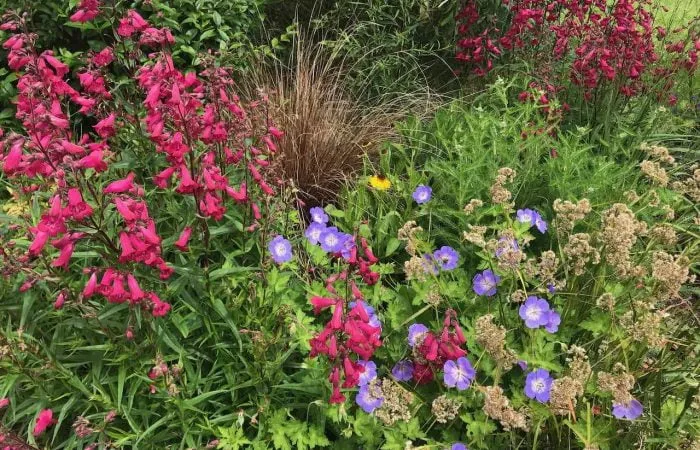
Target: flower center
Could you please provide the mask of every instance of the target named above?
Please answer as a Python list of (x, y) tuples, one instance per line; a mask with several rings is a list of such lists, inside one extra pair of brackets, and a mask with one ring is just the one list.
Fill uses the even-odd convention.
[(337, 238), (333, 235), (328, 235), (326, 239), (326, 244), (330, 246), (335, 246), (337, 243)]
[(541, 314), (541, 311), (536, 307), (530, 307), (532, 308), (528, 308), (526, 312), (526, 316), (530, 319), (534, 320), (539, 318)]
[(541, 393), (544, 392), (545, 388), (545, 384), (543, 379), (539, 378), (533, 382), (532, 386), (533, 390), (537, 393)]
[(286, 249), (284, 244), (280, 243), (276, 245), (275, 250), (278, 256), (279, 255), (283, 255), (286, 253)]

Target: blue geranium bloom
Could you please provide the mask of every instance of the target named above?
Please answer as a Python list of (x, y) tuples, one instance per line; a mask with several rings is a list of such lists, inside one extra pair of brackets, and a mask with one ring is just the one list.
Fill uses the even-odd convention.
[(529, 373), (526, 378), (525, 389), (524, 388), (525, 394), (528, 398), (535, 399), (541, 403), (545, 403), (549, 401), (551, 388), (553, 380), (548, 371), (544, 369), (538, 369)]
[(292, 259), (292, 250), (291, 243), (286, 239), (278, 234), (274, 239), (270, 241), (268, 248), (272, 256), (272, 258), (276, 263), (281, 264), (288, 261)]
[(452, 270), (457, 267), (457, 265), (459, 258), (459, 254), (452, 248), (448, 246), (443, 246), (438, 250), (433, 253), (433, 258), (437, 263), (442, 270)]
[(431, 199), (432, 195), (432, 189), (428, 186), (423, 185), (419, 185), (415, 190), (412, 195), (412, 197), (418, 204), (422, 204), (427, 203)]

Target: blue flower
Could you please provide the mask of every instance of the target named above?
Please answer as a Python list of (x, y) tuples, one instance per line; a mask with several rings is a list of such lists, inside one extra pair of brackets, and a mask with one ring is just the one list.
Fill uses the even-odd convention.
[(496, 294), (497, 290), (497, 285), (500, 281), (500, 277), (495, 274), (490, 270), (486, 270), (478, 274), (477, 273), (473, 279), (473, 288), (474, 292), (478, 295), (492, 296)]
[(443, 368), (444, 370), (444, 382), (447, 387), (455, 387), (460, 391), (468, 388), (475, 377), (476, 373), (469, 360), (465, 357), (461, 357), (454, 361), (450, 360), (446, 361)]
[(395, 379), (399, 381), (408, 381), (412, 378), (414, 369), (412, 361), (408, 360), (401, 360), (394, 365), (391, 372)]
[(525, 303), (520, 307), (519, 312), (520, 317), (525, 321), (525, 325), (529, 328), (538, 328), (547, 325), (549, 318), (550, 307), (547, 301), (541, 298), (534, 296), (528, 296)]
[(359, 379), (359, 386), (363, 386), (366, 385), (373, 380), (376, 379), (377, 375), (376, 364), (372, 361), (358, 360), (357, 363), (364, 368), (364, 371), (360, 374)]
[(637, 419), (641, 415), (643, 411), (643, 407), (641, 403), (636, 399), (632, 399), (629, 404), (625, 405), (620, 403), (613, 403), (612, 413), (616, 418), (620, 419), (633, 420)]
[(376, 393), (377, 389), (369, 385), (365, 385), (360, 387), (359, 391), (356, 397), (356, 403), (367, 413), (371, 413), (378, 408), (383, 404), (384, 398), (380, 396), (374, 396)]
[(442, 270), (452, 270), (457, 267), (459, 256), (455, 250), (448, 246), (444, 246), (435, 251), (433, 255), (433, 259), (435, 260)]
[(311, 244), (315, 245), (319, 243), (321, 235), (327, 228), (325, 224), (316, 222), (312, 222), (307, 228), (305, 232), (305, 236)]
[(527, 374), (524, 391), (527, 398), (535, 399), (541, 403), (545, 403), (549, 401), (551, 388), (553, 380), (548, 371), (544, 369), (538, 369)]
[(547, 322), (544, 326), (546, 331), (550, 333), (557, 333), (558, 329), (561, 322), (561, 318), (559, 313), (553, 310), (549, 310), (547, 317)]
[(314, 223), (327, 224), (329, 220), (328, 216), (325, 212), (323, 208), (317, 207), (315, 207), (310, 209), (310, 214), (311, 218)]
[(519, 209), (516, 213), (516, 217), (518, 222), (523, 223), (528, 223), (531, 227), (534, 226), (537, 228), (540, 233), (545, 233), (548, 228), (548, 224), (537, 211), (530, 209)]
[(272, 258), (277, 264), (281, 264), (288, 261), (292, 259), (292, 250), (291, 243), (286, 239), (282, 236), (278, 235), (270, 242), (268, 248), (272, 256)]
[(411, 347), (415, 346), (418, 338), (428, 332), (430, 330), (425, 325), (418, 323), (409, 326), (408, 335), (408, 342)]
[(432, 189), (428, 186), (423, 185), (419, 185), (415, 190), (412, 195), (413, 199), (419, 204), (423, 204), (428, 202), (431, 198), (432, 194)]
[(465, 444), (461, 443), (462, 442), (458, 442), (453, 444), (452, 445), (450, 449), (451, 450), (468, 450), (468, 449)]
[(337, 253), (341, 251), (345, 243), (345, 233), (340, 233), (336, 227), (328, 227), (319, 235), (319, 241), (323, 250), (330, 253)]

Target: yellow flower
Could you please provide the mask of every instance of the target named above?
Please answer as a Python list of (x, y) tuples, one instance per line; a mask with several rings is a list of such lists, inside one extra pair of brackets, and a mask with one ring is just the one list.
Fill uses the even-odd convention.
[(383, 191), (387, 190), (391, 187), (391, 183), (389, 179), (382, 175), (375, 175), (369, 178), (369, 182), (370, 186), (375, 189)]

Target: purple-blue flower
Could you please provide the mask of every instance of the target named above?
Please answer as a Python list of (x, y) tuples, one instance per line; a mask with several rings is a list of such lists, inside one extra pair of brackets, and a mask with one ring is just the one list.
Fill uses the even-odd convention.
[(315, 207), (310, 209), (310, 214), (311, 218), (314, 223), (327, 224), (329, 220), (328, 216), (325, 212), (323, 208), (319, 207)]
[(548, 230), (548, 225), (537, 211), (530, 209), (520, 209), (516, 212), (517, 220), (518, 222), (530, 224), (531, 227), (534, 226), (537, 228), (540, 233), (544, 233)]
[(383, 403), (384, 399), (383, 397), (375, 397), (373, 396), (369, 385), (365, 385), (360, 387), (359, 391), (356, 397), (356, 403), (367, 413), (372, 413), (376, 409), (380, 407)]
[(443, 368), (444, 372), (444, 382), (447, 387), (455, 387), (460, 391), (468, 388), (475, 377), (476, 373), (469, 360), (465, 357), (459, 357), (456, 361), (450, 360), (446, 361)]
[(322, 223), (312, 222), (307, 228), (305, 232), (305, 236), (311, 244), (315, 245), (318, 244), (322, 233), (326, 230), (326, 225)]
[(418, 323), (409, 326), (408, 335), (408, 340), (409, 346), (414, 347), (416, 343), (417, 338), (421, 335), (428, 332), (429, 330), (425, 325)]
[(415, 190), (412, 195), (413, 199), (419, 204), (423, 204), (427, 202), (431, 199), (432, 193), (432, 189), (428, 186), (423, 185), (419, 185)]
[(444, 246), (434, 252), (433, 257), (438, 264), (442, 270), (453, 270), (457, 265), (459, 259), (459, 255), (455, 250), (448, 246)]
[(635, 399), (632, 399), (628, 405), (626, 405), (619, 403), (613, 403), (612, 413), (615, 417), (619, 419), (634, 420), (641, 416), (643, 409), (643, 407), (641, 403)]
[(341, 238), (344, 242), (340, 251), (343, 258), (347, 260), (352, 257), (353, 250), (356, 246), (355, 241), (351, 235), (343, 233), (341, 233)]
[(547, 289), (550, 294), (554, 294), (556, 291), (556, 287), (553, 283), (549, 283), (548, 285), (547, 283)]
[(450, 450), (468, 450), (468, 449), (465, 444), (464, 444), (460, 442), (456, 442), (458, 443), (455, 443), (451, 446)]
[(492, 271), (488, 269), (484, 271), (475, 275), (473, 279), (473, 288), (474, 292), (478, 295), (492, 296), (496, 294), (497, 290), (497, 285), (500, 281), (500, 277), (492, 272)]
[(412, 361), (408, 360), (401, 360), (394, 365), (391, 372), (395, 379), (399, 381), (408, 381), (412, 379), (414, 369)]
[(328, 227), (319, 235), (319, 241), (323, 250), (330, 253), (336, 253), (340, 252), (343, 247), (345, 243), (345, 234), (338, 231), (337, 227)]
[(521, 360), (517, 361), (518, 366), (524, 371), (527, 370), (528, 366), (528, 363), (524, 360)]
[(291, 243), (286, 239), (280, 235), (279, 235), (270, 241), (268, 248), (272, 256), (272, 258), (277, 264), (281, 264), (288, 261), (292, 259), (292, 250)]
[(548, 302), (541, 298), (534, 296), (528, 296), (525, 303), (520, 307), (519, 312), (520, 317), (524, 320), (527, 327), (532, 329), (544, 326), (548, 323), (550, 310)]
[(558, 329), (561, 322), (561, 318), (559, 313), (553, 310), (549, 310), (547, 317), (547, 322), (544, 326), (546, 331), (550, 333), (557, 333)]
[(544, 369), (538, 369), (527, 374), (525, 385), (525, 394), (528, 398), (535, 399), (541, 403), (545, 403), (549, 401), (551, 388), (553, 380), (548, 371)]
[(372, 361), (358, 360), (357, 363), (365, 369), (361, 374), (360, 373), (358, 386), (363, 386), (367, 384), (372, 380), (376, 379), (377, 375), (376, 364)]

